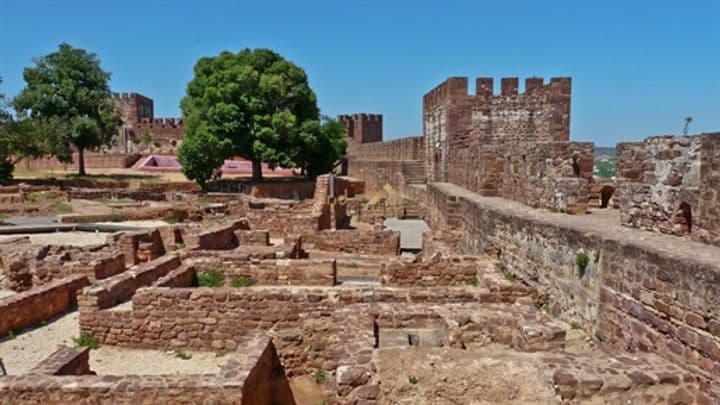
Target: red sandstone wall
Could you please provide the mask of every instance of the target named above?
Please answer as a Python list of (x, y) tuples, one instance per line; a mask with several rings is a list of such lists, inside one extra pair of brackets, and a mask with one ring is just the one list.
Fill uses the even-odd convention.
[(644, 142), (624, 143), (618, 144), (618, 190), (616, 198), (620, 206), (622, 224), (681, 236), (686, 235), (703, 242), (720, 246), (720, 133), (695, 136), (674, 137), (670, 136), (647, 138)]
[(423, 160), (425, 152), (423, 142), (423, 137), (420, 136), (416, 137), (407, 137), (388, 141), (369, 143), (358, 145), (353, 151), (352, 158), (357, 160), (378, 161), (418, 160)]
[[(141, 155), (137, 154), (120, 155), (98, 154), (86, 153), (84, 158), (85, 162), (85, 167), (89, 169), (112, 168), (127, 168), (131, 166), (140, 159)], [(70, 171), (77, 170), (78, 164), (78, 155), (74, 152), (72, 163), (63, 163), (54, 158), (43, 158), (28, 160), (22, 160), (17, 166), (31, 170), (68, 170)]]
[[(537, 217), (518, 207), (450, 195), (435, 185), (429, 185), (431, 201), (440, 200), (440, 194), (457, 201), (456, 213), (437, 215), (442, 218), (458, 217), (462, 233), (459, 245), (462, 252), (472, 255), (494, 250), (509, 271), (538, 289), (548, 297), (550, 311), (562, 318), (576, 322), (608, 344), (641, 351), (653, 351), (675, 362), (684, 364), (716, 381), (720, 375), (720, 320), (715, 309), (720, 307), (720, 291), (709, 287), (720, 282), (720, 267), (705, 260), (695, 259), (688, 255), (681, 257), (676, 253), (638, 241), (624, 240), (610, 231), (595, 228), (591, 234), (583, 227), (557, 224), (550, 218)], [(591, 261), (581, 274), (575, 264), (575, 256), (583, 248)]]
[(5, 336), (10, 331), (17, 331), (36, 325), (41, 321), (46, 321), (57, 315), (65, 312), (77, 303), (76, 292), (83, 287), (89, 284), (87, 277), (83, 275), (75, 275), (51, 282), (43, 286), (34, 288), (28, 291), (0, 299), (0, 336)]
[(375, 255), (398, 255), (400, 250), (400, 236), (399, 232), (393, 231), (345, 230), (326, 230), (302, 235), (304, 248), (326, 251)]

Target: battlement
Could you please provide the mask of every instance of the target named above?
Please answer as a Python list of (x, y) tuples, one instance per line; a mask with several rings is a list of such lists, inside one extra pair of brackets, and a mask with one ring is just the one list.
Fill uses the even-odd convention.
[(339, 115), (338, 118), (339, 121), (344, 123), (352, 121), (380, 122), (382, 122), (383, 118), (382, 114), (355, 113), (357, 114), (354, 114)]
[(346, 129), (346, 136), (349, 142), (358, 144), (376, 142), (382, 141), (382, 130), (383, 118), (382, 114), (355, 113), (355, 114), (338, 115), (338, 121), (344, 124)]
[(154, 125), (159, 125), (163, 127), (167, 126), (174, 127), (182, 126), (184, 125), (182, 117), (167, 117), (163, 118), (143, 118), (138, 121), (139, 127), (148, 126), (152, 127)]
[(525, 79), (525, 89), (524, 93), (519, 93), (519, 79), (515, 77), (501, 78), (501, 87), (500, 94), (494, 94), (494, 79), (487, 77), (476, 78), (475, 95), (468, 93), (468, 77), (451, 77), (446, 80), (424, 95), (423, 102), (425, 106), (429, 107), (444, 103), (450, 100), (483, 99), (488, 99), (494, 97), (512, 97), (553, 95), (570, 96), (571, 84), (571, 77), (559, 77), (551, 78), (549, 83), (545, 84), (543, 78), (537, 77), (530, 77)]
[(147, 97), (135, 92), (123, 92), (121, 93), (117, 92), (113, 92), (111, 97), (113, 98), (111, 99), (122, 100), (131, 100), (135, 99), (146, 100), (152, 100), (148, 97)]

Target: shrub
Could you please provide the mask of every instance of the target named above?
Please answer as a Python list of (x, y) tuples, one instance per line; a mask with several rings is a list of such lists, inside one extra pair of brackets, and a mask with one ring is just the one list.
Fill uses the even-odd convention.
[(413, 375), (410, 375), (408, 379), (409, 383), (414, 385), (418, 383), (418, 381), (419, 381), (417, 377)]
[(472, 278), (466, 281), (466, 285), (467, 284), (471, 286), (476, 287), (479, 285), (479, 281), (477, 277), (475, 276), (472, 277)]
[(188, 360), (192, 358), (192, 355), (184, 352), (180, 350), (176, 350), (174, 354), (175, 357), (184, 360)]
[(91, 349), (98, 349), (99, 345), (96, 338), (91, 334), (86, 333), (82, 332), (79, 337), (73, 337), (73, 340), (76, 346), (81, 347), (87, 347)]
[(245, 287), (249, 287), (253, 285), (254, 284), (254, 280), (250, 278), (244, 277), (236, 277), (238, 278), (234, 278), (231, 282), (231, 286), (234, 287), (238, 288)]
[(52, 209), (57, 212), (64, 213), (68, 213), (73, 211), (73, 209), (71, 205), (65, 202), (59, 201), (55, 201), (51, 206)]
[(218, 271), (214, 269), (210, 269), (206, 271), (197, 275), (198, 286), (203, 287), (218, 287), (222, 286), (224, 282), (224, 278), (223, 274)]
[(576, 330), (581, 328), (580, 324), (574, 321), (573, 321), (571, 322), (570, 323), (571, 329)]
[(317, 369), (313, 376), (314, 379), (317, 384), (320, 384), (324, 382), (326, 378), (324, 370), (321, 368), (319, 369)]
[(517, 277), (513, 274), (509, 272), (505, 271), (504, 274), (506, 280), (512, 283), (514, 283), (517, 281)]
[(6, 335), (7, 340), (11, 340), (15, 338), (16, 336), (15, 332), (13, 330), (9, 330), (7, 336)]
[(589, 262), (589, 258), (587, 254), (584, 250), (581, 250), (576, 253), (575, 258), (575, 263), (579, 269), (580, 269), (582, 274), (584, 274), (584, 272)]

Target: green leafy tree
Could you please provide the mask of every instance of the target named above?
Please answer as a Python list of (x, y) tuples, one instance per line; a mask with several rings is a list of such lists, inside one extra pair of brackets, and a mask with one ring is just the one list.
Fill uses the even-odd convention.
[[(262, 178), (261, 163), (265, 162), (271, 167), (298, 167), (297, 158), (309, 156), (294, 143), (309, 136), (298, 134), (308, 121), (318, 121), (319, 115), (315, 94), (309, 86), (307, 76), (303, 70), (277, 53), (267, 49), (245, 49), (237, 53), (223, 52), (218, 56), (199, 59), (194, 68), (194, 77), (187, 87), (187, 94), (180, 104), (185, 120), (186, 142), (195, 137), (214, 136), (218, 141), (229, 140), (230, 146), (222, 158), (239, 156), (252, 161), (254, 181)], [(194, 153), (205, 153), (191, 145), (180, 149), (181, 161), (190, 162), (195, 159)], [(200, 157), (206, 164), (210, 161)], [(316, 131), (321, 138), (322, 131)], [(221, 165), (223, 159), (216, 159)], [(305, 126), (307, 134), (311, 130)]]
[(343, 125), (327, 117), (323, 117), (321, 121), (315, 120), (304, 122), (297, 134), (297, 139), (294, 144), (296, 149), (293, 159), (297, 166), (310, 176), (314, 176), (331, 171), (335, 162), (345, 154), (346, 144), (344, 137), (345, 129)]
[(221, 140), (214, 136), (206, 132), (197, 132), (192, 136), (188, 136), (183, 142), (180, 147), (178, 159), (182, 166), (182, 170), (186, 177), (193, 180), (198, 183), (203, 190), (206, 190), (208, 181), (221, 175), (218, 168), (223, 164), (224, 160), (232, 146), (230, 141), (226, 139)]
[(63, 162), (72, 162), (72, 146), (78, 151), (79, 168), (78, 175), (85, 175), (84, 154), (85, 150), (93, 149), (109, 143), (120, 120), (114, 113), (108, 81), (111, 74), (102, 69), (96, 55), (63, 43), (57, 51), (37, 59), (34, 66), (26, 68), (23, 74), (26, 86), (14, 100), (15, 109), (32, 120), (34, 129), (47, 145), (47, 153), (56, 157)]
[[(5, 184), (11, 180), (15, 165), (22, 157), (40, 156), (42, 152), (40, 148), (29, 121), (25, 120), (21, 121), (15, 119), (11, 112), (8, 105), (8, 101), (3, 93), (0, 93), (0, 183)], [(0, 77), (0, 84), (2, 80)]]

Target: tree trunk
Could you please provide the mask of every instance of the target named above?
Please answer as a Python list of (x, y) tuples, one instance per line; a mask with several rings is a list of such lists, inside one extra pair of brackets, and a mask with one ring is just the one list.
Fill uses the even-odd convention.
[(252, 160), (252, 180), (255, 181), (262, 181), (262, 168), (261, 161), (257, 160)]
[(84, 159), (84, 149), (82, 148), (78, 148), (79, 172), (78, 171), (79, 176), (84, 176), (86, 175)]

